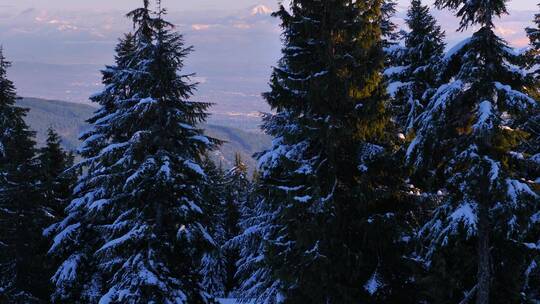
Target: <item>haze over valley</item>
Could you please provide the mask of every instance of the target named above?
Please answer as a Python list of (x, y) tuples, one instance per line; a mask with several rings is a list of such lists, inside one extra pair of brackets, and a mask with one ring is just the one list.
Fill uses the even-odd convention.
[[(5, 47), (6, 56), (14, 63), (9, 72), (21, 96), (42, 98), (89, 104), (88, 97), (101, 89), (101, 68), (113, 61), (114, 46), (121, 34), (131, 29), (129, 20), (122, 17), (131, 6), (131, 1), (116, 1), (109, 3), (87, 5), (82, 2), (54, 1), (45, 5), (37, 1), (23, 1), (5, 0), (0, 7), (0, 36)], [(266, 0), (260, 1), (246, 0), (230, 3), (223, 1), (183, 1), (177, 2), (163, 0), (163, 5), (169, 7), (169, 18), (185, 36), (186, 43), (194, 46), (194, 52), (187, 58), (186, 73), (197, 73), (192, 81), (199, 82), (195, 100), (214, 103), (210, 123), (236, 127), (250, 131), (259, 132), (260, 112), (271, 111), (261, 97), (261, 93), (267, 91), (271, 68), (279, 59), (281, 46), (279, 23), (270, 13), (277, 8), (277, 2)], [(510, 1), (511, 15), (503, 18), (498, 24), (498, 32), (514, 46), (524, 47), (527, 43), (523, 28), (531, 23), (534, 5), (527, 5), (522, 1)], [(471, 33), (472, 29), (464, 33), (456, 32), (454, 26), (456, 19), (447, 11), (433, 11), (446, 31), (450, 47)], [(401, 1), (395, 21), (403, 25), (407, 1)]]

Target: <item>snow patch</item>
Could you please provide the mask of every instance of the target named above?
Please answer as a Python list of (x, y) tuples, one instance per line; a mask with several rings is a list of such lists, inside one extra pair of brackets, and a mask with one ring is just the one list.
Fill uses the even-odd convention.
[(449, 60), (456, 54), (459, 52), (472, 41), (472, 37), (470, 37), (458, 43), (447, 52), (444, 57), (444, 60), (448, 61)]
[(518, 199), (519, 195), (524, 193), (529, 195), (535, 198), (538, 198), (538, 195), (526, 184), (514, 179), (508, 179), (506, 180), (507, 186), (507, 194), (508, 198), (510, 198), (513, 203), (516, 204)]
[(502, 91), (506, 94), (506, 98), (509, 106), (517, 107), (521, 110), (527, 110), (527, 108), (534, 108), (538, 106), (535, 100), (527, 95), (519, 91), (512, 89), (509, 85), (505, 85), (499, 82), (495, 82), (494, 84), (497, 90)]
[(396, 98), (395, 97), (401, 88), (406, 86), (411, 84), (409, 83), (411, 82), (404, 82), (396, 81), (389, 84), (388, 83), (387, 92), (392, 98)]
[(207, 145), (210, 145), (211, 144), (209, 140), (206, 136), (198, 135), (196, 136), (192, 136), (191, 139), (201, 142)]
[(53, 240), (53, 244), (51, 247), (48, 252), (51, 253), (57, 249), (63, 241), (64, 239), (68, 238), (72, 237), (71, 236), (81, 225), (80, 223), (76, 223), (68, 226), (61, 232), (55, 236)]
[(383, 76), (389, 77), (396, 74), (401, 74), (408, 68), (410, 68), (407, 66), (394, 66), (396, 67), (391, 67), (386, 69), (383, 74), (385, 75)]
[(195, 172), (201, 176), (206, 177), (206, 175), (204, 171), (201, 167), (201, 166), (197, 164), (190, 160), (187, 160), (183, 162), (189, 169)]
[(110, 248), (116, 247), (124, 243), (129, 240), (133, 239), (140, 236), (146, 230), (146, 226), (142, 225), (133, 229), (124, 235), (118, 238), (112, 240), (103, 245), (99, 250), (97, 250), (98, 253), (106, 250)]
[(539, 153), (537, 154), (536, 154), (531, 157), (530, 156), (530, 160), (534, 162), (539, 165), (540, 165), (540, 153)]
[(294, 199), (299, 202), (305, 203), (309, 201), (312, 197), (308, 195), (304, 195), (306, 196), (300, 196), (302, 197), (296, 196), (295, 195)]
[(469, 236), (470, 234), (471, 236), (473, 232), (476, 231), (477, 226), (476, 205), (475, 203), (469, 203), (467, 202), (460, 205), (449, 217), (452, 222), (460, 222), (464, 224), (468, 229)]
[(79, 255), (73, 255), (66, 259), (62, 264), (51, 279), (57, 286), (62, 285), (63, 282), (69, 282), (73, 281), (76, 277), (77, 273), (78, 263), (80, 262), (81, 256)]
[(367, 282), (365, 283), (364, 288), (367, 292), (371, 295), (375, 294), (382, 285), (377, 269), (375, 271)]
[(477, 114), (478, 116), (478, 120), (473, 127), (476, 130), (488, 130), (494, 127), (490, 119), (493, 115), (493, 107), (491, 102), (486, 100), (486, 101), (481, 102), (478, 106)]

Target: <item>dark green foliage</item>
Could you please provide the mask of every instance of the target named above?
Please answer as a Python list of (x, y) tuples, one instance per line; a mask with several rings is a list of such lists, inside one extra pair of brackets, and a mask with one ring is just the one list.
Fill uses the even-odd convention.
[(460, 18), (460, 25), (459, 30), (467, 29), (470, 26), (478, 24), (492, 28), (494, 27), (493, 18), (495, 17), (499, 17), (504, 14), (508, 13), (506, 5), (507, 0), (474, 0), (470, 1), (456, 0), (435, 0), (435, 4), (439, 9), (444, 8), (448, 8), (453, 10), (456, 12), (456, 16)]
[[(38, 150), (36, 161), (37, 163), (37, 171), (39, 182), (40, 201), (42, 206), (48, 217), (46, 223), (47, 227), (56, 222), (61, 220), (66, 216), (65, 210), (71, 197), (72, 191), (78, 176), (77, 170), (67, 171), (73, 166), (74, 158), (73, 153), (64, 151), (61, 145), (61, 140), (58, 134), (50, 127), (45, 146)], [(49, 282), (55, 271), (53, 261), (47, 254), (49, 243), (41, 247), (40, 257), (48, 256), (45, 260), (41, 260), (43, 273), (42, 278), (43, 282)], [(51, 237), (49, 229), (44, 229), (43, 235), (50, 240)], [(50, 299), (51, 290), (49, 289), (46, 295), (45, 299)]]
[(202, 278), (202, 285), (206, 292), (216, 297), (225, 297), (227, 294), (226, 290), (227, 272), (227, 262), (224, 251), (223, 246), (227, 240), (225, 222), (225, 198), (226, 194), (225, 173), (220, 164), (219, 168), (209, 157), (206, 157), (203, 163), (203, 168), (207, 175), (210, 183), (205, 184), (203, 190), (204, 203), (203, 208), (205, 216), (204, 220), (210, 234), (214, 241), (210, 250), (202, 257), (200, 270), (200, 274)]
[(7, 78), (7, 68), (11, 65), (5, 59), (0, 48), (0, 302), (7, 303), (38, 303), (47, 298), (48, 286), (47, 274), (44, 269), (46, 246), (41, 233), (46, 226), (49, 219), (42, 201), (39, 189), (39, 177), (37, 164), (34, 160), (35, 151), (33, 138), (34, 133), (29, 130), (23, 119), (26, 114), (26, 110), (15, 106), (16, 96), (15, 89), (12, 82)]
[[(273, 15), (281, 20), (284, 45), (280, 62), (273, 70), (269, 92), (263, 95), (275, 112), (264, 117), (263, 130), (274, 139), (271, 149), (257, 155), (260, 166), (249, 181), (248, 167), (237, 153), (230, 171), (214, 164), (211, 153), (221, 142), (205, 135), (203, 128), (211, 104), (189, 101), (196, 87), (182, 71), (185, 57), (193, 50), (163, 17), (167, 13), (159, 6), (152, 12), (149, 0), (143, 0), (143, 6), (127, 14), (134, 22), (133, 32), (123, 36), (116, 48), (115, 63), (102, 70), (104, 90), (90, 98), (101, 106), (88, 121), (91, 126), (82, 136), (81, 154), (84, 159), (70, 171), (75, 157), (62, 149), (60, 136), (50, 128), (44, 148), (35, 149), (34, 135), (25, 122), (27, 110), (16, 106), (15, 87), (7, 78), (8, 63), (0, 52), (0, 303), (59, 303), (72, 304), (215, 303), (215, 297), (238, 297), (245, 303), (270, 304), (355, 304), (540, 303), (540, 87), (539, 82), (540, 14), (535, 16), (535, 27), (526, 29), (532, 46), (524, 55), (514, 51), (494, 32), (494, 18), (506, 13), (505, 0), (435, 0), (436, 7), (453, 9), (461, 19), (459, 31), (478, 25), (474, 35), (444, 56), (444, 33), (421, 0), (412, 0), (406, 21), (410, 31), (399, 34), (391, 20), (397, 4), (391, 0), (291, 0), (289, 9), (283, 6)], [(210, 129), (238, 142), (248, 151), (256, 144), (230, 131)], [(53, 242), (49, 247), (41, 232)], [(405, 46), (396, 43), (401, 34)]]
[(439, 194), (438, 203), (429, 220), (419, 234), (424, 246), (418, 251), (429, 272), (426, 283), (430, 303), (524, 303), (529, 296), (524, 291), (527, 285), (527, 270), (531, 266), (530, 258), (538, 241), (537, 221), (539, 193), (524, 167), (534, 157), (522, 149), (528, 142), (529, 135), (524, 127), (538, 109), (538, 103), (523, 91), (528, 81), (515, 67), (521, 59), (494, 32), (493, 19), (506, 11), (505, 0), (454, 1), (436, 1), (437, 6), (455, 9), (462, 19), (460, 29), (473, 25), (481, 26), (476, 32), (447, 55), (440, 85), (415, 123), (415, 137), (408, 149), (408, 160), (415, 172), (413, 182), (430, 192)]
[[(540, 153), (540, 105), (534, 111), (530, 113), (530, 118), (524, 121), (523, 130), (529, 134), (528, 140), (523, 143), (520, 150), (527, 155), (532, 155), (527, 163), (521, 165), (521, 169), (527, 173), (527, 179), (536, 181), (536, 192), (540, 191)], [(525, 54), (524, 67), (529, 70), (528, 81), (526, 88), (528, 93), (540, 104), (540, 13), (535, 15), (534, 24), (536, 26), (525, 29), (530, 40), (530, 44), (531, 48)], [(540, 300), (540, 255), (538, 250), (532, 251), (527, 268), (525, 272), (526, 276), (524, 291), (527, 300), (533, 303)], [(535, 227), (531, 234), (530, 241), (537, 244), (540, 244), (540, 229), (538, 223), (540, 212), (535, 214), (536, 218)]]
[(397, 2), (394, 0), (383, 0), (381, 7), (381, 17), (382, 19), (380, 25), (382, 33), (383, 43), (383, 47), (390, 47), (396, 44), (399, 37), (399, 33), (397, 32), (398, 26), (392, 20), (396, 12)]
[(394, 66), (386, 70), (386, 74), (393, 88), (393, 106), (399, 130), (407, 135), (412, 129), (414, 121), (423, 110), (438, 83), (439, 73), (442, 63), (445, 46), (444, 41), (444, 33), (430, 12), (428, 7), (423, 5), (420, 0), (413, 0), (407, 14), (406, 23), (410, 31), (404, 34), (404, 48), (397, 48), (393, 53)]
[(215, 249), (203, 258), (201, 273), (206, 290), (215, 296), (224, 297), (235, 295), (239, 285), (238, 269), (237, 264), (240, 258), (240, 247), (235, 245), (232, 240), (240, 234), (241, 210), (248, 207), (251, 188), (251, 183), (247, 178), (248, 169), (238, 153), (235, 158), (235, 165), (225, 173), (221, 167), (217, 168), (212, 161), (207, 160), (205, 166), (207, 174), (212, 182), (204, 192), (207, 199), (209, 225), (211, 229), (211, 233), (216, 243)]
[(406, 291), (414, 292), (403, 256), (406, 252), (405, 235), (399, 230), (400, 208), (407, 209), (401, 190), (403, 183), (398, 163), (393, 161), (396, 146), (393, 142), (394, 133), (386, 106), (386, 89), (382, 80), (382, 71), (386, 57), (383, 51), (383, 1), (362, 2), (338, 1), (292, 1), (290, 9), (281, 8), (275, 15), (281, 18), (284, 35), (283, 56), (271, 79), (271, 91), (263, 96), (278, 113), (265, 119), (264, 130), (275, 138), (273, 148), (260, 155), (260, 176), (258, 193), (263, 203), (256, 205), (255, 215), (263, 220), (254, 222), (253, 230), (265, 240), (263, 249), (257, 251), (266, 258), (248, 282), (258, 280), (245, 286), (247, 299), (254, 293), (260, 303), (274, 303), (281, 297), (285, 303), (390, 303), (399, 299), (414, 302), (413, 297), (404, 297)]
[(205, 121), (210, 104), (189, 101), (196, 86), (190, 83), (189, 75), (181, 75), (185, 58), (193, 48), (185, 46), (181, 35), (173, 31), (172, 25), (163, 19), (165, 12), (160, 7), (156, 13), (149, 9), (149, 1), (144, 1), (144, 6), (127, 14), (134, 21), (134, 33), (124, 36), (117, 48), (116, 64), (103, 70), (104, 90), (90, 98), (102, 106), (90, 120), (91, 130), (82, 135), (83, 144), (80, 150), (84, 159), (77, 167), (86, 169), (74, 190), (74, 199), (67, 208), (68, 216), (51, 228), (56, 235), (50, 252), (61, 261), (53, 280), (56, 287), (53, 296), (54, 303), (194, 303), (213, 303), (212, 296), (205, 292), (199, 271), (201, 258), (216, 244), (210, 234), (207, 220), (204, 191), (210, 181), (202, 168), (203, 160), (208, 151), (216, 147), (219, 141), (205, 136), (197, 126)]
[(77, 179), (77, 174), (76, 170), (67, 172), (73, 165), (74, 161), (74, 157), (73, 153), (64, 151), (61, 145), (61, 140), (59, 136), (54, 130), (50, 128), (47, 133), (48, 133), (46, 144), (43, 148), (39, 149), (37, 159), (39, 164), (40, 184), (41, 195), (45, 205), (55, 220), (59, 220), (64, 217), (64, 210), (71, 196), (72, 189)]
[[(226, 240), (228, 241), (241, 234), (240, 222), (241, 218), (241, 209), (245, 206), (249, 204), (250, 192), (252, 189), (252, 185), (248, 178), (248, 168), (241, 158), (240, 154), (236, 154), (234, 166), (229, 170), (225, 176), (225, 219), (224, 223)], [(230, 294), (236, 291), (239, 286), (239, 281), (237, 275), (238, 269), (237, 264), (240, 257), (239, 249), (226, 246), (223, 248), (226, 261), (226, 271), (225, 294)]]
[[(536, 80), (540, 80), (540, 66), (537, 65), (540, 64), (540, 13), (535, 15), (534, 23), (535, 27), (526, 28), (526, 32), (528, 37), (529, 37), (531, 49), (529, 51), (526, 55), (527, 59), (527, 67), (533, 69), (532, 75)], [(538, 85), (535, 85), (536, 89), (538, 90)], [(538, 94), (538, 91), (535, 92)]]

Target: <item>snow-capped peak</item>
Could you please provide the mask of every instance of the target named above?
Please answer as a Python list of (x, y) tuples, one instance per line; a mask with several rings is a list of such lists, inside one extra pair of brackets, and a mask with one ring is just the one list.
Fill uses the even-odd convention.
[(270, 8), (266, 6), (261, 4), (261, 5), (254, 6), (251, 10), (251, 15), (253, 16), (264, 15), (268, 15), (272, 14), (273, 10)]

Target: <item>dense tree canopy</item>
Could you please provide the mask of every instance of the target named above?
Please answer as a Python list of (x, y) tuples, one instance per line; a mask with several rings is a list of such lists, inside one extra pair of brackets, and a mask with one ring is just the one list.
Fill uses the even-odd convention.
[(425, 245), (422, 254), (435, 282), (429, 282), (433, 303), (460, 302), (476, 298), (476, 303), (517, 303), (532, 300), (522, 291), (527, 282), (528, 256), (535, 251), (538, 231), (535, 227), (535, 215), (538, 210), (538, 193), (522, 168), (531, 155), (519, 150), (530, 136), (523, 127), (525, 122), (533, 118), (530, 113), (537, 111), (538, 103), (523, 91), (526, 79), (521, 71), (514, 69), (520, 59), (494, 31), (493, 19), (506, 11), (505, 1), (491, 0), (468, 1), (438, 0), (437, 6), (453, 8), (461, 19), (460, 29), (475, 25), (480, 27), (472, 36), (447, 53), (442, 82), (415, 124), (415, 137), (408, 150), (408, 161), (414, 168), (417, 180), (440, 194), (440, 204), (421, 232)]
[(89, 121), (94, 127), (83, 135), (81, 153), (85, 159), (77, 166), (87, 168), (75, 187), (75, 198), (67, 208), (67, 217), (50, 229), (57, 232), (50, 252), (63, 260), (53, 278), (56, 288), (53, 299), (57, 303), (209, 303), (212, 297), (204, 291), (198, 269), (202, 255), (215, 244), (204, 223), (204, 199), (202, 191), (209, 178), (201, 167), (204, 153), (218, 144), (216, 140), (206, 137), (197, 125), (205, 120), (209, 104), (189, 101), (195, 86), (189, 83), (189, 78), (180, 74), (184, 60), (191, 48), (185, 47), (182, 36), (172, 30), (172, 25), (163, 19), (165, 11), (160, 8), (154, 13), (149, 7), (149, 1), (144, 1), (144, 6), (127, 14), (134, 21), (134, 33), (124, 37), (117, 48), (116, 66), (107, 67), (103, 73), (104, 91), (92, 96), (92, 100), (100, 104), (101, 108)]
[(7, 77), (8, 63), (0, 47), (0, 303), (131, 304), (208, 304), (236, 302), (250, 304), (355, 304), (540, 303), (540, 13), (525, 32), (531, 42), (528, 48), (515, 50), (496, 34), (496, 19), (508, 13), (506, 0), (434, 0), (435, 8), (451, 10), (460, 20), (457, 31), (474, 30), (471, 36), (446, 51), (445, 35), (427, 4), (411, 0), (405, 21), (407, 29), (400, 31), (393, 18), (398, 8), (395, 0), (293, 0), (282, 3), (274, 14), (282, 27), (283, 55), (272, 70), (268, 91), (262, 95), (273, 111), (263, 115), (262, 131), (274, 138), (269, 148), (255, 155), (259, 167), (249, 169), (238, 153), (231, 169), (222, 166), (220, 153), (212, 153), (222, 142), (204, 134), (211, 103), (191, 101), (198, 86), (183, 72), (185, 60), (192, 50), (168, 20), (160, 1), (142, 0), (143, 5), (126, 15), (133, 23), (133, 31), (122, 36), (115, 49), (114, 63), (102, 69), (103, 90), (89, 98), (99, 106), (82, 136), (76, 165), (74, 153), (62, 149), (62, 136), (50, 127), (45, 144), (36, 148), (35, 135), (25, 122), (28, 110), (18, 107), (15, 86)]

